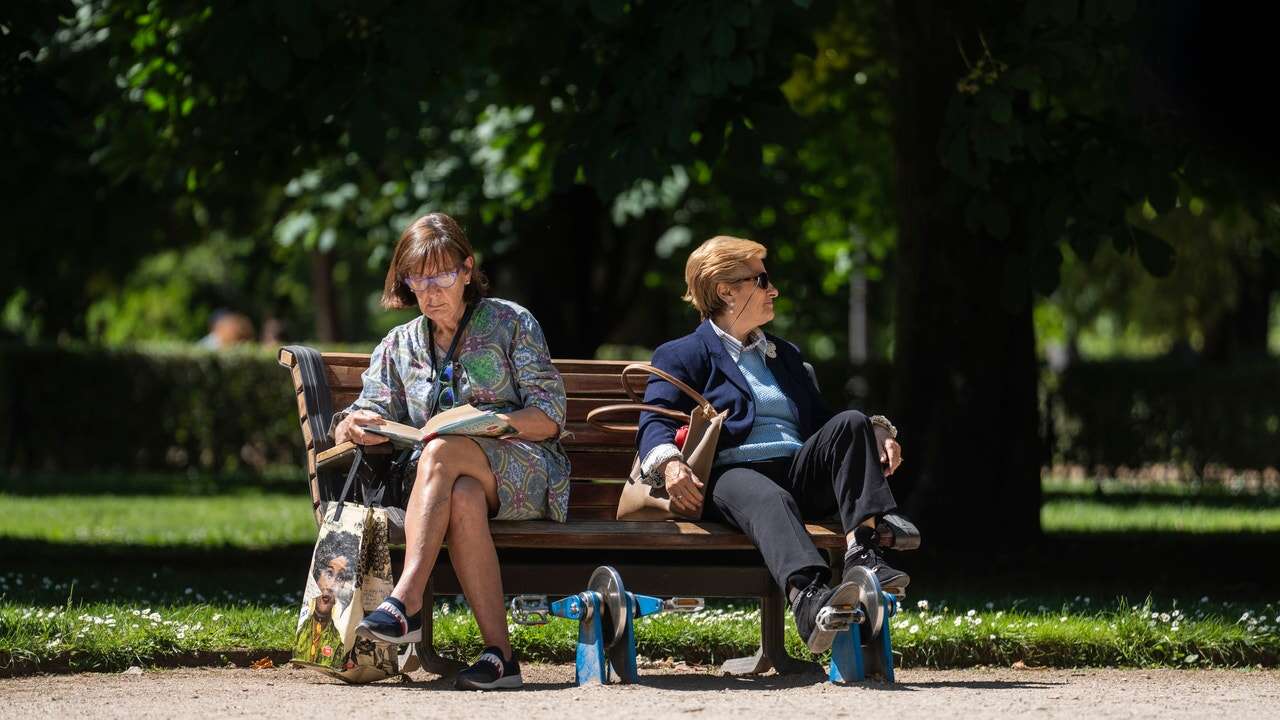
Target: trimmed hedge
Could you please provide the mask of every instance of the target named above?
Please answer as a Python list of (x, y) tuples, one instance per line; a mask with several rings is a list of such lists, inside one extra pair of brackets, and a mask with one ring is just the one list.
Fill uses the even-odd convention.
[[(271, 351), (259, 348), (216, 353), (178, 346), (119, 351), (90, 347), (39, 347), (8, 345), (0, 349), (0, 472), (184, 472), (259, 475), (284, 468), (301, 471), (302, 449), (292, 384)], [(1244, 471), (1280, 467), (1280, 361), (1262, 361), (1225, 367), (1201, 367), (1181, 362), (1158, 360), (1079, 363), (1058, 377), (1046, 372), (1043, 387), (1045, 429), (1055, 461), (1104, 471), (1173, 463), (1199, 477), (1212, 464)], [(841, 368), (820, 364), (817, 373), (829, 396), (844, 390), (863, 407), (887, 408), (888, 366), (863, 368), (861, 382), (842, 382)]]
[(1201, 366), (1172, 360), (1091, 362), (1074, 365), (1058, 377), (1046, 381), (1052, 447), (1056, 461), (1104, 471), (1158, 464), (1174, 464), (1198, 479), (1204, 477), (1206, 466), (1219, 466), (1236, 470), (1262, 470), (1280, 467), (1280, 363), (1267, 359), (1221, 367)]
[(181, 471), (258, 474), (273, 466), (300, 467), (302, 438), (297, 418), (295, 395), (286, 372), (276, 363), (274, 353), (260, 348), (215, 353), (189, 348), (150, 348), (144, 351), (9, 345), (0, 348), (0, 469), (12, 472)]

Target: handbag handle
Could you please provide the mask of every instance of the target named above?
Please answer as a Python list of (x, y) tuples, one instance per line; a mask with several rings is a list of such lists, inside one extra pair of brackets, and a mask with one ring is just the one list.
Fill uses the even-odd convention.
[(603, 416), (624, 412), (652, 412), (687, 424), (690, 419), (686, 414), (667, 408), (639, 403), (624, 403), (602, 406), (589, 411), (586, 418), (587, 424), (602, 430), (618, 432), (633, 433), (637, 432), (639, 428), (638, 424), (624, 424), (601, 421)]
[(671, 409), (643, 403), (633, 390), (627, 378), (629, 374), (642, 373), (653, 375), (667, 381), (693, 400), (697, 406), (694, 412), (699, 412), (705, 417), (710, 418), (716, 414), (714, 407), (700, 394), (683, 382), (666, 372), (650, 364), (644, 363), (634, 363), (626, 366), (622, 372), (622, 385), (626, 393), (635, 402), (608, 405), (593, 409), (588, 414), (586, 420), (591, 426), (608, 431), (633, 433), (638, 431), (638, 425), (604, 422), (601, 418), (605, 416), (623, 412), (652, 412), (687, 424), (691, 422), (690, 415)]
[(627, 381), (628, 375), (635, 373), (647, 373), (658, 377), (670, 383), (693, 400), (697, 404), (704, 414), (709, 416), (715, 414), (714, 407), (700, 394), (682, 381), (668, 373), (648, 363), (634, 363), (626, 366), (622, 372), (622, 383), (624, 391), (633, 402), (638, 403), (642, 402), (642, 398), (638, 397)]

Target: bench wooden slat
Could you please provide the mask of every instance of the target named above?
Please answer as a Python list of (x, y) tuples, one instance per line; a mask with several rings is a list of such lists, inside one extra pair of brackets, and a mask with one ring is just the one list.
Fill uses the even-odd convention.
[(565, 446), (571, 463), (573, 477), (595, 479), (624, 479), (629, 476), (630, 470), (634, 457), (634, 450), (630, 448), (613, 448), (609, 451), (600, 451), (603, 449), (581, 449), (576, 446)]
[[(496, 546), (501, 548), (544, 547), (562, 549), (610, 549), (679, 548), (749, 550), (755, 548), (746, 535), (722, 523), (671, 521), (648, 522), (628, 521), (584, 520), (563, 524), (545, 521), (490, 521), (490, 529)], [(844, 546), (844, 536), (837, 526), (818, 524), (806, 524), (806, 530), (818, 548), (839, 548)]]
[[(573, 397), (604, 397), (626, 399), (626, 395), (622, 390), (620, 376), (616, 374), (584, 373), (561, 373), (567, 395)], [(642, 394), (646, 380), (642, 376), (632, 376), (629, 380), (632, 388)]]

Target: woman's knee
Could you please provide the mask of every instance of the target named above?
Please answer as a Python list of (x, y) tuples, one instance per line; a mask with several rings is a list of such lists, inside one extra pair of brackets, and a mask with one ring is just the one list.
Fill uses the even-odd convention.
[(868, 417), (860, 411), (856, 410), (845, 410), (836, 414), (834, 418), (842, 424), (850, 427), (857, 428), (861, 427), (869, 422)]
[(455, 482), (450, 500), (450, 531), (463, 531), (478, 522), (487, 524), (488, 516), (488, 506), (483, 487), (479, 481), (474, 478), (463, 476)]
[(450, 458), (454, 451), (452, 444), (447, 438), (437, 437), (426, 443), (419, 457), (417, 467), (417, 475), (419, 479), (431, 481), (437, 479), (446, 473), (441, 472), (448, 467)]

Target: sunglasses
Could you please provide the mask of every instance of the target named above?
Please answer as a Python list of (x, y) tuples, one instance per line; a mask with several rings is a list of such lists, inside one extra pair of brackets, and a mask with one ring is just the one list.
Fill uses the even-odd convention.
[(457, 391), (455, 389), (456, 381), (461, 374), (461, 370), (454, 370), (460, 364), (456, 361), (450, 363), (444, 367), (441, 377), (444, 384), (440, 392), (440, 397), (439, 406), (441, 410), (447, 410), (456, 407), (458, 403)]
[(757, 287), (762, 290), (767, 289), (770, 285), (770, 280), (767, 272), (762, 272), (757, 275), (751, 276), (730, 281), (729, 282), (733, 284), (749, 281), (754, 281)]
[(461, 268), (456, 269), (431, 276), (419, 275), (409, 275), (404, 278), (404, 282), (415, 292), (423, 292), (433, 286), (443, 289), (451, 288), (455, 284)]

